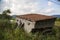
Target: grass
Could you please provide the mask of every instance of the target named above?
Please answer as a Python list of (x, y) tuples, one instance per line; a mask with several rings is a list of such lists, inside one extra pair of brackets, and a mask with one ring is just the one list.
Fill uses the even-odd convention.
[(24, 31), (23, 29), (16, 27), (18, 28), (14, 28), (14, 25), (12, 25), (13, 27), (13, 29), (9, 30), (11, 29), (4, 29), (2, 33), (2, 30), (0, 30), (0, 40), (60, 40), (60, 26), (59, 28), (60, 24), (60, 21), (56, 21), (55, 24), (54, 28), (53, 26), (53, 32), (56, 34), (52, 35), (43, 35), (40, 33), (34, 33), (36, 34), (29, 33), (29, 34), (25, 32)]
[(60, 21), (56, 21), (55, 24), (55, 26), (60, 26)]

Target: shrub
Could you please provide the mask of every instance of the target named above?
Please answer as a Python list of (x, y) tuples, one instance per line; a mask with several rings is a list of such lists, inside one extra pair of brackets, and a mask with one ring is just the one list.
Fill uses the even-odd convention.
[(11, 28), (11, 27), (12, 23), (11, 25), (10, 21), (6, 20), (0, 20), (0, 29)]
[(0, 20), (0, 40), (60, 40), (60, 28), (56, 27), (53, 27), (53, 32), (56, 34), (52, 35), (42, 35), (41, 33), (37, 33), (33, 35), (34, 34), (30, 33), (29, 34), (24, 31), (23, 29), (16, 26), (16, 23), (12, 23), (8, 20)]

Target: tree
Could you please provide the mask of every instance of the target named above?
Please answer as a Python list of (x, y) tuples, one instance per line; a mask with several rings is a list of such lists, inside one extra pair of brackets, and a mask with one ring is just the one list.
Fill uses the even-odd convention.
[(2, 16), (0, 13), (0, 18), (1, 20)]
[(2, 14), (2, 19), (9, 19), (9, 21), (12, 17), (9, 15), (7, 15), (11, 13), (10, 9), (6, 9), (8, 10), (4, 10)]

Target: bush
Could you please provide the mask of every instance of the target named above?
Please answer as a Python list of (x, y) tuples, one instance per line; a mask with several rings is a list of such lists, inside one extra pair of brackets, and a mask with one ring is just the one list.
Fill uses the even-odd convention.
[(0, 19), (0, 38), (1, 40), (5, 40), (6, 36), (8, 38), (7, 34), (8, 35), (10, 35), (12, 31), (15, 26), (15, 24), (12, 24), (9, 20), (5, 20), (4, 18), (4, 20)]
[(42, 35), (41, 33), (37, 33), (33, 35), (34, 34), (30, 33), (29, 34), (24, 31), (23, 29), (16, 26), (16, 23), (12, 23), (8, 20), (0, 20), (0, 40), (60, 40), (60, 28), (56, 27), (53, 28), (53, 32), (56, 34), (52, 35)]
[(10, 22), (11, 21), (5, 20), (0, 20), (0, 29), (10, 28), (8, 29), (10, 29), (12, 25)]
[(60, 21), (60, 18), (55, 19), (58, 21)]

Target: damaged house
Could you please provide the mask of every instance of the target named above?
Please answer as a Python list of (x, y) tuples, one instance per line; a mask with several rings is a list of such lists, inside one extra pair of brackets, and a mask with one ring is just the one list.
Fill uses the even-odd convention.
[(46, 32), (47, 31), (51, 31), (52, 27), (54, 26), (55, 20), (56, 18), (52, 16), (49, 16), (37, 14), (24, 14), (26, 15), (22, 15), (16, 16), (16, 20), (18, 24), (18, 26), (23, 28), (27, 33), (32, 32), (36, 32), (41, 31)]

